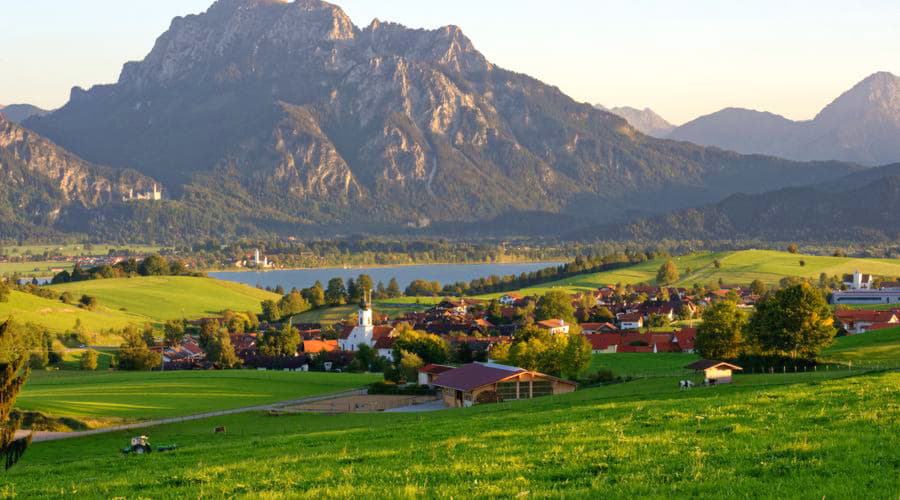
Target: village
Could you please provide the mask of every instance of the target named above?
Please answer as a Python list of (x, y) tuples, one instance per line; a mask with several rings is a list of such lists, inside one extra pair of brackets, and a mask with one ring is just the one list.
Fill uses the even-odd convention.
[[(374, 310), (370, 293), (364, 293), (355, 316), (331, 325), (294, 323), (292, 316), (280, 323), (263, 321), (251, 331), (229, 331), (230, 341), (243, 366), (260, 370), (306, 371), (357, 371), (372, 367), (384, 368), (401, 357), (397, 344), (403, 332), (414, 331), (436, 337), (447, 346), (447, 363), (419, 363), (419, 378), (400, 381), (441, 389), (446, 406), (462, 406), (491, 401), (527, 398), (570, 391), (578, 385), (563, 378), (497, 362), (497, 354), (533, 331), (552, 336), (578, 335), (586, 340), (592, 355), (632, 353), (694, 353), (701, 312), (718, 301), (732, 301), (739, 309), (752, 310), (760, 296), (748, 287), (726, 286), (713, 290), (643, 285), (630, 286), (608, 285), (589, 292), (555, 295), (564, 299), (571, 318), (538, 318), (536, 311), (542, 297), (508, 293), (494, 299), (446, 298), (426, 310), (407, 312), (393, 319)], [(838, 307), (833, 318), (841, 335), (855, 335), (900, 326), (900, 308), (885, 310), (851, 310)], [(179, 344), (155, 347), (162, 354), (162, 370), (191, 370), (216, 368), (216, 363), (209, 361), (197, 335), (187, 334)], [(265, 355), (260, 347), (267, 332), (282, 331), (286, 328), (297, 334), (296, 350), (282, 351), (280, 356)], [(722, 360), (707, 360), (689, 365), (707, 374), (703, 382), (730, 383), (732, 370), (742, 370), (739, 365), (718, 373)], [(855, 274), (844, 277), (846, 289), (875, 291), (869, 275)], [(236, 322), (223, 317), (189, 321), (187, 327), (201, 330), (204, 325), (227, 329)], [(373, 354), (381, 361), (366, 365), (354, 364), (354, 357)], [(494, 388), (488, 396), (478, 397), (488, 385)], [(527, 391), (520, 385), (527, 382)]]

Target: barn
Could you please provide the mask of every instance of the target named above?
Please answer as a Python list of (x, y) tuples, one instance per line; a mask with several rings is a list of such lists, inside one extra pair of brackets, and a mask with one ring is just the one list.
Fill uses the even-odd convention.
[(467, 407), (483, 403), (527, 399), (570, 392), (578, 388), (576, 383), (541, 373), (494, 363), (472, 363), (441, 374), (433, 381), (433, 385), (442, 389), (443, 403), (448, 407)]
[(698, 372), (703, 371), (706, 384), (722, 384), (731, 383), (733, 371), (742, 371), (742, 368), (736, 365), (721, 361), (709, 360), (701, 360), (684, 367)]

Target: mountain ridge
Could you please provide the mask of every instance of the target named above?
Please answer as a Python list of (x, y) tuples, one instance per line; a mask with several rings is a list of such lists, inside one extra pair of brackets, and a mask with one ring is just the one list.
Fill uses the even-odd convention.
[(842, 94), (825, 107), (810, 121), (793, 121), (776, 114), (739, 108), (727, 108), (691, 121), (673, 130), (668, 137), (673, 139), (720, 147), (746, 154), (765, 154), (803, 161), (809, 161), (826, 159), (852, 162), (872, 166), (882, 165), (900, 161), (900, 78), (888, 72), (877, 72), (867, 77)]
[(319, 0), (219, 0), (204, 13), (175, 18), (142, 61), (126, 62), (117, 83), (73, 90), (69, 103), (49, 115), (28, 119), (25, 124), (94, 163), (135, 169), (162, 182), (175, 202), (136, 209), (142, 214), (107, 214), (107, 218), (128, 226), (128, 217), (163, 220), (171, 234), (182, 234), (194, 226), (244, 234), (253, 230), (298, 231), (307, 226), (404, 227), (425, 220), (448, 224), (489, 220), (511, 213), (559, 213), (606, 221), (622, 220), (632, 213), (655, 213), (716, 201), (738, 190), (757, 192), (837, 178), (858, 168), (837, 162), (800, 163), (762, 156), (749, 156), (646, 136), (619, 117), (573, 100), (555, 87), (490, 63), (457, 26), (424, 30), (376, 20), (364, 28), (356, 27), (339, 7)]

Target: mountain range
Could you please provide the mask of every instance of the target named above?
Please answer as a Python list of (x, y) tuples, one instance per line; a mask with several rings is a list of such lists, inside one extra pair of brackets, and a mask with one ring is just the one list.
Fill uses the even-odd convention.
[(736, 108), (730, 108), (696, 119), (673, 130), (667, 137), (699, 144), (716, 146), (743, 153), (757, 153), (803, 161), (824, 159), (844, 161), (874, 166), (900, 161), (900, 78), (888, 72), (880, 72), (867, 77), (823, 109), (814, 119), (807, 121), (793, 121), (772, 113)]
[(0, 105), (0, 111), (6, 118), (8, 120), (14, 123), (20, 123), (32, 116), (42, 116), (49, 112), (36, 106), (28, 104), (14, 104), (12, 105)]
[(676, 127), (649, 108), (645, 108), (642, 110), (628, 106), (616, 107), (609, 109), (600, 104), (595, 104), (596, 108), (607, 111), (623, 118), (634, 128), (647, 135), (658, 138), (665, 138), (670, 135)]
[(849, 174), (843, 178), (803, 187), (792, 187), (761, 194), (735, 194), (717, 203), (617, 225), (606, 225), (581, 231), (576, 237), (591, 236), (625, 240), (656, 240), (663, 238), (713, 240), (747, 240), (756, 239), (774, 241), (863, 241), (872, 243), (897, 241), (900, 232), (900, 163)]
[(63, 230), (86, 231), (85, 215), (103, 207), (120, 202), (134, 193), (150, 190), (156, 181), (134, 171), (113, 169), (88, 163), (35, 133), (8, 120), (0, 113), (0, 232), (4, 237), (17, 239), (56, 233)]
[(24, 125), (91, 163), (135, 170), (163, 185), (167, 200), (147, 203), (108, 203), (87, 219), (91, 235), (159, 239), (265, 233), (292, 234), (350, 232), (390, 232), (410, 226), (472, 227), (483, 221), (518, 220), (532, 232), (560, 231), (559, 223), (529, 224), (529, 220), (562, 221), (572, 225), (619, 221), (715, 202), (737, 191), (755, 193), (838, 178), (861, 168), (841, 162), (797, 162), (653, 138), (640, 132), (619, 116), (573, 100), (554, 87), (490, 63), (457, 26), (424, 31), (377, 20), (364, 28), (356, 27), (339, 7), (319, 0), (219, 0), (202, 14), (176, 18), (143, 61), (126, 63), (116, 84), (73, 89), (68, 104), (44, 116), (31, 116)]

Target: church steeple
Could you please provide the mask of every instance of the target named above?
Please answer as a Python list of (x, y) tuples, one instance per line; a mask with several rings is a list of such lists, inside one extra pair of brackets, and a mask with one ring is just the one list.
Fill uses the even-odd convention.
[(368, 327), (373, 326), (373, 315), (371, 301), (371, 290), (364, 290), (359, 306), (358, 319), (358, 326)]

